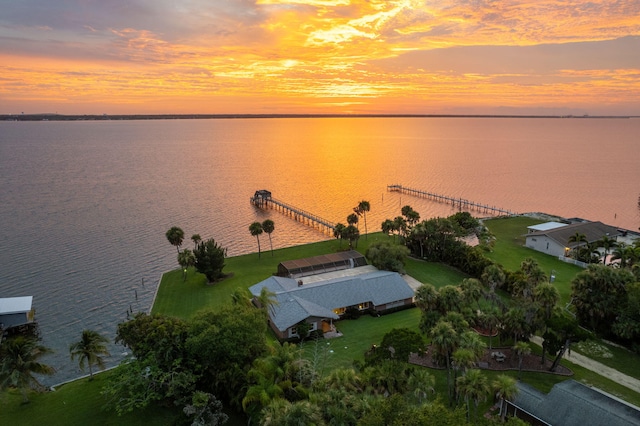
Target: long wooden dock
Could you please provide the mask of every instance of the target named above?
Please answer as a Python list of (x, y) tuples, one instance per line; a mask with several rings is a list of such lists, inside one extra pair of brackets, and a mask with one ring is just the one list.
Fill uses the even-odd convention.
[(284, 202), (276, 199), (271, 196), (271, 192), (266, 190), (260, 190), (255, 192), (254, 196), (250, 198), (250, 202), (257, 207), (265, 209), (271, 208), (293, 218), (295, 220), (312, 227), (318, 229), (322, 232), (332, 235), (335, 228), (335, 224), (319, 216)]
[(449, 204), (460, 209), (475, 210), (479, 212), (497, 215), (517, 215), (515, 212), (501, 208), (471, 201), (465, 199), (452, 197), (431, 192), (405, 187), (399, 184), (387, 185), (387, 190), (393, 192), (398, 192)]

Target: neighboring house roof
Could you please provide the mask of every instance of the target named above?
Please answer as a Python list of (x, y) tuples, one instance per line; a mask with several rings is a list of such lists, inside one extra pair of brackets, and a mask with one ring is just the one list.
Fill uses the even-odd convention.
[(25, 313), (30, 312), (32, 308), (32, 304), (33, 296), (25, 296), (21, 297), (0, 298), (0, 315), (6, 315), (20, 313)]
[(299, 277), (306, 275), (311, 275), (336, 270), (367, 265), (366, 258), (360, 253), (354, 250), (347, 250), (349, 251), (340, 252), (300, 259), (281, 262), (278, 266), (278, 275), (283, 276)]
[(540, 236), (545, 236), (566, 247), (573, 248), (583, 243), (568, 242), (570, 238), (577, 233), (584, 234), (588, 243), (594, 242), (601, 239), (605, 236), (614, 237), (620, 235), (620, 231), (615, 227), (604, 224), (600, 222), (587, 222), (585, 223), (577, 223), (545, 231), (541, 231), (525, 234), (526, 238)]
[(595, 425), (620, 426), (637, 426), (640, 422), (640, 409), (608, 395), (601, 391), (586, 386), (574, 380), (567, 380), (555, 385), (549, 393), (545, 395), (527, 384), (518, 382), (519, 393), (514, 399), (513, 404), (552, 425), (574, 426)]
[(562, 227), (567, 226), (567, 224), (558, 222), (554, 222), (552, 221), (530, 226), (526, 228), (532, 231), (531, 232), (546, 231)]
[(414, 297), (414, 291), (398, 273), (385, 271), (377, 271), (366, 274), (336, 278), (299, 285), (296, 279), (273, 276), (249, 288), (253, 296), (259, 296), (263, 287), (274, 293), (277, 304), (272, 306), (271, 319), (274, 324), (279, 330), (283, 331), (310, 316), (338, 319), (338, 317), (332, 310), (355, 305), (366, 302), (371, 302), (377, 306)]

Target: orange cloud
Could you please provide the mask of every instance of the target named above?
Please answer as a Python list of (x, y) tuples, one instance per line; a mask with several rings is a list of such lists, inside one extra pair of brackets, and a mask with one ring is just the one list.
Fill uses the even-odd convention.
[[(253, 2), (198, 3), (200, 9), (182, 5), (180, 9), (165, 9), (160, 1), (153, 20), (144, 21), (146, 26), (118, 25), (118, 13), (110, 15), (108, 27), (92, 19), (64, 27), (48, 23), (45, 16), (31, 26), (0, 20), (0, 105), (36, 105), (40, 101), (75, 113), (77, 105), (116, 108), (120, 105), (137, 105), (142, 109), (164, 105), (167, 112), (195, 107), (207, 109), (187, 112), (250, 112), (270, 109), (274, 112), (438, 112), (437, 108), (515, 106), (550, 106), (562, 104), (624, 105), (640, 104), (638, 85), (640, 65), (634, 58), (640, 50), (640, 7), (637, 1), (523, 1), (499, 2), (480, 0), (472, 2), (395, 0), (261, 0)], [(143, 16), (150, 11), (142, 8), (136, 12)], [(247, 110), (223, 111), (231, 106)], [(589, 50), (589, 54), (567, 54)]]

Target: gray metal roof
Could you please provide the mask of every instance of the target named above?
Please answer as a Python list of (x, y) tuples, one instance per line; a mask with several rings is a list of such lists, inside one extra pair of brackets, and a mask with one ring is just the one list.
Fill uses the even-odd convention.
[(332, 310), (336, 309), (371, 302), (376, 306), (414, 297), (414, 291), (398, 273), (385, 271), (376, 271), (362, 275), (342, 277), (300, 285), (293, 279), (273, 276), (249, 288), (253, 296), (258, 296), (262, 288), (266, 287), (275, 294), (278, 305), (274, 306), (271, 315), (271, 320), (278, 329), (283, 331), (310, 316), (324, 317), (338, 319)]
[(0, 298), (0, 315), (4, 315), (31, 312), (33, 296), (24, 296), (20, 297)]
[(566, 226), (568, 225), (564, 223), (557, 222), (551, 221), (553, 222), (547, 222), (535, 225), (529, 226), (526, 228), (534, 231), (546, 231)]
[(598, 425), (617, 426), (640, 426), (640, 409), (622, 401), (594, 388), (588, 387), (574, 380), (567, 380), (555, 385), (550, 392), (546, 395), (523, 383), (518, 382), (519, 393), (512, 403), (552, 425), (573, 426)]
[(598, 222), (586, 222), (584, 223), (577, 223), (549, 230), (534, 232), (525, 235), (526, 237), (545, 236), (555, 241), (559, 244), (571, 248), (584, 243), (577, 243), (573, 242), (569, 244), (568, 239), (577, 233), (584, 234), (588, 243), (594, 242), (603, 238), (604, 236), (615, 237), (622, 233), (615, 227)]

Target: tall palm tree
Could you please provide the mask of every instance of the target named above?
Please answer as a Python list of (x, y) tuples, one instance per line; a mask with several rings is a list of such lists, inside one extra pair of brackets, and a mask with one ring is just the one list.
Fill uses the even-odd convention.
[(440, 320), (431, 330), (432, 344), (435, 350), (441, 357), (445, 359), (447, 371), (448, 394), (450, 403), (452, 402), (451, 362), (452, 355), (458, 345), (459, 337), (457, 333), (449, 322)]
[(260, 294), (257, 298), (257, 300), (260, 306), (268, 316), (269, 313), (273, 314), (276, 306), (279, 304), (276, 297), (275, 293), (271, 291), (266, 287), (262, 287)]
[(110, 356), (106, 346), (109, 340), (94, 330), (84, 329), (80, 340), (71, 344), (69, 349), (72, 362), (78, 356), (80, 369), (84, 371), (85, 360), (89, 368), (90, 376), (89, 380), (93, 380), (93, 371), (92, 366), (95, 365), (101, 369), (105, 369), (104, 361), (102, 355), (106, 356)]
[(194, 243), (194, 249), (198, 247), (197, 246), (201, 241), (202, 240), (200, 235), (198, 234), (193, 234), (191, 237), (191, 239)]
[(358, 205), (358, 210), (363, 213), (364, 217), (365, 227), (365, 238), (367, 234), (368, 233), (367, 228), (367, 220), (366, 213), (370, 211), (370, 205), (369, 201), (362, 200)]
[(347, 239), (349, 243), (349, 249), (353, 249), (353, 242), (356, 241), (356, 248), (357, 246), (357, 242), (359, 238), (359, 232), (357, 228), (353, 225), (348, 225), (343, 231), (343, 238)]
[(578, 258), (579, 248), (584, 242), (585, 244), (588, 242), (585, 234), (577, 232), (574, 235), (570, 236), (568, 240), (568, 244), (575, 243), (576, 243), (575, 247), (574, 248), (575, 256), (576, 260)]
[(263, 233), (262, 223), (258, 222), (254, 222), (249, 226), (249, 230), (252, 236), (255, 236), (257, 240), (259, 253), (259, 259), (261, 256), (261, 251), (260, 246), (259, 235)]
[(178, 262), (181, 267), (183, 271), (183, 280), (186, 280), (188, 268), (195, 265), (195, 255), (192, 250), (186, 249), (182, 250), (184, 251), (179, 252), (177, 256)]
[(30, 402), (27, 395), (28, 389), (42, 390), (43, 387), (34, 376), (34, 374), (51, 375), (55, 372), (54, 368), (38, 361), (43, 355), (53, 352), (50, 349), (40, 345), (36, 339), (19, 336), (5, 340), (0, 348), (0, 391), (10, 387), (16, 387), (21, 391), (24, 403)]
[(334, 238), (338, 239), (339, 241), (340, 249), (341, 247), (341, 243), (344, 236), (344, 231), (346, 227), (345, 225), (341, 223), (337, 223), (334, 228), (333, 234)]
[(184, 232), (181, 228), (177, 227), (171, 227), (166, 233), (166, 237), (170, 243), (172, 245), (176, 247), (178, 254), (180, 251), (180, 247), (184, 239)]
[(273, 249), (271, 237), (271, 233), (275, 230), (275, 225), (273, 220), (267, 219), (262, 222), (262, 228), (264, 232), (268, 234), (269, 238), (271, 253), (273, 257)]
[(390, 219), (386, 219), (386, 220), (382, 222), (381, 227), (382, 232), (390, 237), (394, 230), (394, 222)]
[(474, 278), (465, 278), (460, 285), (460, 286), (464, 303), (469, 307), (475, 302), (480, 309), (480, 298), (482, 295), (482, 284), (478, 279)]
[(498, 298), (496, 292), (496, 288), (501, 288), (504, 284), (506, 280), (506, 277), (502, 269), (496, 265), (491, 264), (484, 269), (481, 277), (481, 281), (487, 288), (488, 286), (488, 291), (484, 293), (485, 298), (490, 302), (492, 307), (495, 307), (498, 301)]
[(504, 420), (506, 413), (505, 401), (509, 400), (513, 400), (518, 393), (518, 389), (516, 380), (509, 376), (503, 374), (499, 374), (494, 380), (492, 384), (492, 387), (494, 391), (495, 397), (499, 399), (500, 403), (500, 414), (502, 419)]
[(559, 292), (553, 284), (549, 283), (543, 283), (535, 288), (534, 293), (534, 299), (541, 307), (544, 311), (544, 317), (547, 321), (551, 316), (552, 311), (558, 302), (560, 298)]
[(355, 225), (357, 228), (358, 226), (359, 219), (357, 214), (353, 213), (351, 214), (349, 214), (346, 219), (349, 226), (350, 225)]
[(435, 377), (428, 373), (426, 369), (417, 369), (409, 376), (407, 384), (409, 389), (418, 403), (421, 404), (427, 400), (429, 394), (435, 392)]
[(487, 377), (479, 370), (475, 369), (471, 369), (467, 373), (456, 380), (460, 394), (464, 399), (467, 406), (467, 419), (471, 421), (471, 411), (470, 402), (473, 401), (474, 405), (474, 414), (473, 419), (477, 418), (477, 411), (479, 403), (486, 400), (490, 390)]
[(603, 264), (606, 265), (607, 263), (607, 257), (609, 253), (610, 250), (614, 248), (618, 245), (616, 238), (609, 238), (609, 237), (605, 235), (598, 241), (598, 245), (603, 248), (604, 248), (604, 252), (602, 258)]
[(523, 341), (519, 341), (514, 345), (513, 349), (516, 353), (518, 357), (518, 380), (522, 379), (521, 378), (522, 366), (524, 356), (531, 354), (531, 349), (528, 342)]

